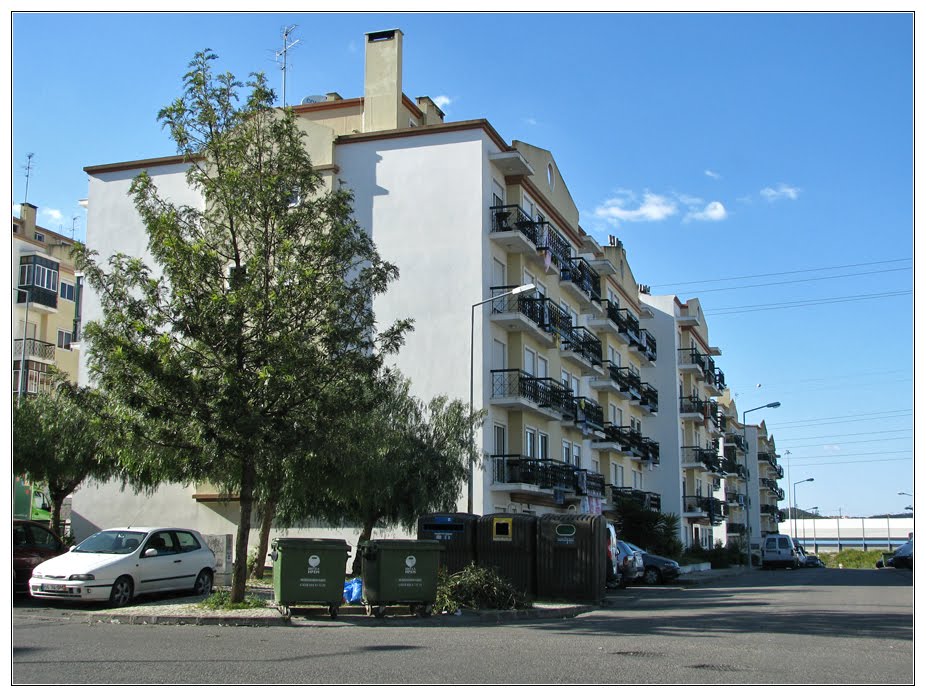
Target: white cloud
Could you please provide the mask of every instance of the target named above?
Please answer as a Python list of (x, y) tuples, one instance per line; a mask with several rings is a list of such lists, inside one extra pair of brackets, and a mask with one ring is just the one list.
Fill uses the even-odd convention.
[(54, 209), (44, 209), (40, 212), (40, 216), (41, 216), (54, 222), (59, 222), (63, 219), (63, 215), (60, 210)]
[(16, 217), (20, 217), (21, 208), (21, 204), (13, 204), (12, 207), (12, 215)]
[(606, 201), (600, 206), (595, 209), (595, 215), (615, 223), (620, 222), (644, 222), (661, 221), (677, 213), (677, 204), (669, 197), (646, 192), (641, 202), (632, 192), (621, 190), (617, 196)]
[(704, 171), (704, 174), (709, 177), (715, 179), (720, 179), (721, 175), (709, 169), (708, 169)]
[(687, 222), (691, 220), (704, 221), (720, 221), (726, 219), (728, 215), (726, 210), (722, 203), (715, 201), (711, 201), (702, 210), (691, 211), (685, 216), (684, 221)]
[(432, 101), (443, 111), (449, 105), (450, 105), (453, 100), (448, 96), (444, 95), (435, 96)]
[(780, 182), (776, 187), (768, 187), (764, 188), (759, 192), (767, 201), (772, 202), (784, 198), (794, 200), (798, 198), (800, 189)]
[(838, 445), (824, 445), (823, 449), (825, 450), (823, 451), (840, 451), (843, 449)]
[(525, 117), (523, 120), (524, 123), (530, 126), (535, 126), (539, 123), (538, 122), (534, 117)]

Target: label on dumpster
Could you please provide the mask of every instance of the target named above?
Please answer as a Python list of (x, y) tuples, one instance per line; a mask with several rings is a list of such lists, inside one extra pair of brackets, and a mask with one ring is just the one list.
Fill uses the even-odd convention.
[(327, 584), (327, 579), (319, 577), (314, 578), (299, 578), (299, 587), (304, 588), (311, 588), (315, 589), (326, 588)]

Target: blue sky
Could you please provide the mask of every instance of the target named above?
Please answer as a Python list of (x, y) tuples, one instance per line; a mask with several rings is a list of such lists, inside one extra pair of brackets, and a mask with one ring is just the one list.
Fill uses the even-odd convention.
[(506, 140), (519, 139), (552, 151), (579, 208), (584, 229), (604, 242), (613, 233), (625, 243), (636, 279), (658, 292), (700, 298), (707, 314), (711, 343), (724, 351), (717, 361), (743, 410), (778, 400), (782, 408), (751, 413), (750, 420), (765, 418), (793, 481), (814, 477), (797, 490), (800, 508), (818, 507), (823, 515), (869, 515), (901, 511), (913, 501), (897, 492), (913, 492), (913, 19), (911, 14), (298, 14), (38, 14), (13, 15), (12, 206), (24, 197), (26, 154), (34, 153), (28, 200), (39, 207), (40, 225), (84, 237), (85, 166), (171, 154), (175, 151), (156, 120), (157, 111), (180, 93), (182, 76), (194, 51), (209, 47), (220, 56), (219, 67), (241, 77), (261, 69), (278, 90), (282, 81), (275, 58), (284, 25), (297, 25), (287, 81), (287, 101), (333, 90), (348, 98), (363, 94), (363, 33), (397, 26), (404, 31), (404, 91), (412, 98), (426, 94), (441, 103), (448, 121), (486, 117)]

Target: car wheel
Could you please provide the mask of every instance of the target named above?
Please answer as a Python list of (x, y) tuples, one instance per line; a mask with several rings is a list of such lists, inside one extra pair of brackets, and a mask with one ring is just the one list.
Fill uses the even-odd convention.
[(204, 569), (198, 575), (193, 587), (193, 595), (208, 595), (211, 593), (213, 582), (213, 576), (210, 570)]
[(127, 605), (131, 602), (133, 594), (133, 581), (127, 576), (122, 576), (117, 579), (112, 586), (110, 598), (109, 602), (112, 607), (123, 607)]
[(644, 572), (643, 581), (648, 585), (657, 585), (662, 583), (662, 576), (659, 570), (654, 567), (647, 567)]

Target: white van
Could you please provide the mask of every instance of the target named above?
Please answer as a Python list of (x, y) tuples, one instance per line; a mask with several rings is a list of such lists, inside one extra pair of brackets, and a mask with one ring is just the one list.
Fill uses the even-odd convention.
[(781, 534), (769, 534), (763, 539), (762, 548), (762, 568), (784, 567), (789, 568), (796, 568), (800, 565), (795, 545), (790, 536)]

